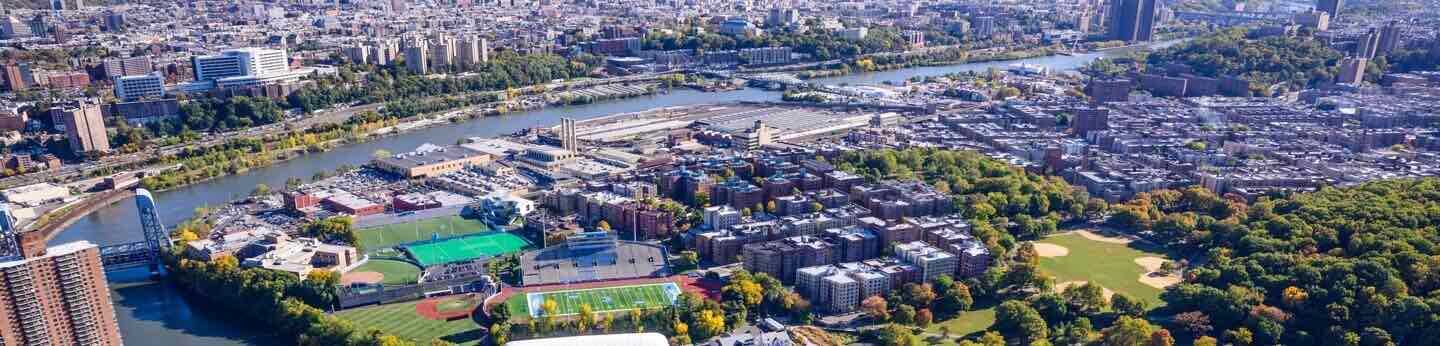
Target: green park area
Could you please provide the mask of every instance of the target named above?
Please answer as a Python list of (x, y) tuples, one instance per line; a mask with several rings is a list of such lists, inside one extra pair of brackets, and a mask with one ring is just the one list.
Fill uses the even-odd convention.
[(335, 316), (351, 322), (359, 330), (376, 329), (419, 344), (429, 344), (434, 338), (460, 345), (477, 345), (482, 339), (483, 330), (472, 320), (467, 318), (449, 321), (433, 320), (422, 317), (416, 313), (416, 306), (419, 301), (401, 303), (353, 309), (337, 312)]
[(411, 263), (399, 260), (377, 259), (372, 258), (361, 265), (350, 271), (351, 273), (370, 272), (376, 272), (383, 275), (382, 283), (392, 285), (400, 285), (416, 283), (422, 269)]
[(962, 312), (958, 317), (947, 320), (937, 322), (927, 327), (925, 332), (916, 336), (921, 345), (954, 345), (956, 338), (983, 331), (989, 328), (996, 320), (994, 307)]
[(409, 221), (362, 229), (355, 231), (365, 251), (372, 251), (412, 242), (437, 238), (446, 238), (489, 231), (491, 229), (478, 219), (469, 219), (454, 215)]
[[(1154, 262), (1156, 266), (1163, 259), (1169, 259), (1165, 253), (1150, 250), (1139, 243), (1123, 243), (1114, 240), (1108, 241), (1094, 240), (1078, 233), (1066, 233), (1049, 237), (1036, 242), (1037, 248), (1041, 254), (1039, 270), (1056, 278), (1057, 287), (1074, 282), (1094, 282), (1107, 290), (1128, 295), (1145, 301), (1149, 307), (1156, 307), (1163, 304), (1159, 296), (1165, 285), (1178, 281), (1178, 277), (1168, 278), (1146, 277), (1149, 272), (1141, 263)], [(1068, 252), (1062, 256), (1046, 255), (1046, 244), (1057, 246)]]
[[(1036, 241), (1036, 248), (1041, 255), (1039, 268), (1043, 273), (1054, 277), (1058, 287), (1079, 282), (1093, 281), (1109, 291), (1118, 292), (1143, 300), (1152, 308), (1164, 304), (1159, 298), (1163, 284), (1175, 281), (1171, 278), (1147, 277), (1149, 270), (1140, 263), (1152, 264), (1168, 257), (1164, 253), (1151, 251), (1137, 243), (1127, 243), (1120, 239), (1094, 240), (1078, 233), (1064, 233)], [(995, 321), (995, 311), (993, 307), (963, 312), (958, 317), (934, 323), (916, 337), (920, 344), (941, 345), (954, 345), (956, 338), (987, 330)], [(1141, 278), (1146, 278), (1147, 283), (1141, 282)]]

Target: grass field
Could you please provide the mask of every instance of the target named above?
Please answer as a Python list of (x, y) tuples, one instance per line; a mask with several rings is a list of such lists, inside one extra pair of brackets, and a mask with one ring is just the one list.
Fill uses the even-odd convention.
[(1134, 247), (1137, 243), (1128, 245), (1091, 240), (1076, 234), (1063, 234), (1046, 238), (1036, 242), (1053, 244), (1065, 247), (1069, 250), (1068, 256), (1056, 257), (1041, 257), (1039, 269), (1045, 273), (1056, 277), (1057, 284), (1072, 281), (1087, 281), (1094, 282), (1110, 290), (1144, 300), (1152, 308), (1163, 304), (1159, 297), (1162, 290), (1140, 283), (1137, 279), (1146, 271), (1135, 262), (1136, 258), (1151, 256), (1164, 258), (1168, 256), (1164, 253), (1143, 251)]
[(413, 264), (403, 261), (380, 259), (372, 259), (352, 270), (352, 272), (363, 272), (368, 271), (379, 272), (385, 276), (381, 283), (388, 284), (398, 285), (405, 284), (411, 284), (416, 283), (422, 269)]
[(439, 339), (462, 345), (477, 345), (481, 341), (482, 331), (476, 323), (469, 319), (463, 319), (451, 321), (442, 321), (426, 319), (414, 313), (416, 302), (402, 303), (346, 310), (336, 313), (336, 317), (350, 321), (359, 331), (374, 328), (420, 344), (429, 344), (432, 339)]
[(679, 287), (673, 283), (637, 285), (536, 293), (526, 294), (527, 309), (524, 314), (531, 316), (541, 315), (541, 305), (547, 300), (554, 300), (560, 305), (556, 315), (570, 315), (578, 313), (582, 304), (588, 304), (594, 312), (598, 312), (653, 308), (672, 305), (680, 293)]
[(942, 326), (949, 329), (949, 336), (952, 338), (986, 330), (995, 323), (995, 309), (992, 307), (979, 310), (969, 311), (965, 311), (955, 318), (934, 323), (926, 329), (927, 333), (941, 334)]
[(524, 248), (529, 245), (523, 238), (507, 232), (494, 232), (489, 234), (477, 235), (472, 235), (419, 245), (405, 245), (406, 251), (410, 253), (412, 257), (424, 267), (440, 264), (477, 258), (512, 253)]
[(466, 311), (477, 305), (479, 301), (478, 297), (463, 295), (443, 299), (436, 305), (436, 311), (444, 313), (458, 311)]
[(391, 247), (405, 243), (431, 239), (433, 234), (441, 238), (451, 237), (461, 235), (485, 232), (490, 230), (484, 223), (477, 219), (468, 219), (457, 216), (447, 216), (413, 221), (357, 230), (363, 250), (370, 251)]

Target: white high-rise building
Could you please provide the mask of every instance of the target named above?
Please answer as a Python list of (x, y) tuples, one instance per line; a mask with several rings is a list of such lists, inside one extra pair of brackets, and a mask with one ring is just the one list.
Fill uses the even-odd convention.
[(192, 57), (192, 62), (196, 81), (212, 81), (234, 77), (250, 77), (259, 78), (283, 75), (290, 72), (287, 52), (281, 49), (252, 48), (229, 49), (217, 55)]
[(116, 97), (125, 100), (130, 100), (149, 97), (161, 97), (165, 95), (164, 84), (164, 76), (157, 72), (148, 74), (125, 76), (116, 78), (114, 84), (114, 92)]

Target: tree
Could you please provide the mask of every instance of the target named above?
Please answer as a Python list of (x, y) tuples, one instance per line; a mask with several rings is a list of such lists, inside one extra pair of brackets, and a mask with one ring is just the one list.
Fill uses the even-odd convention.
[(540, 329), (541, 333), (547, 333), (553, 329), (556, 315), (558, 314), (559, 305), (554, 299), (546, 299), (541, 306), (543, 314), (540, 319)]
[(914, 321), (915, 325), (921, 328), (925, 328), (929, 327), (932, 323), (934, 318), (933, 313), (928, 309), (920, 309), (916, 314)]
[(1133, 298), (1126, 294), (1116, 292), (1111, 298), (1110, 305), (1115, 312), (1120, 314), (1138, 318), (1144, 315), (1147, 310), (1146, 303), (1141, 300)]
[(1157, 329), (1144, 319), (1134, 318), (1127, 316), (1120, 316), (1112, 326), (1102, 331), (1102, 339), (1105, 344), (1109, 346), (1147, 346)]
[(707, 309), (700, 312), (696, 317), (696, 322), (699, 328), (697, 330), (701, 333), (696, 339), (707, 339), (712, 336), (717, 335), (724, 331), (725, 325), (725, 319), (724, 315), (712, 309)]
[(600, 320), (599, 325), (601, 332), (607, 334), (611, 332), (613, 326), (614, 320), (614, 315), (610, 312), (606, 312)]
[(929, 307), (931, 304), (937, 297), (930, 283), (920, 283), (907, 285), (906, 295), (906, 299), (911, 305), (919, 307)]
[(1037, 311), (1023, 301), (1011, 300), (1000, 304), (996, 309), (996, 317), (995, 328), (1003, 334), (1018, 337), (1023, 344), (1046, 339), (1048, 335), (1048, 326), (1045, 321)]
[(1007, 343), (1003, 336), (998, 332), (993, 331), (989, 331), (984, 334), (981, 338), (981, 345), (988, 346), (1006, 346)]
[(861, 304), (861, 311), (868, 317), (874, 321), (881, 323), (889, 321), (890, 317), (888, 305), (885, 299), (879, 295), (875, 295), (865, 299)]
[(636, 333), (644, 332), (643, 314), (640, 309), (636, 308), (631, 310), (629, 314), (630, 318), (630, 322), (634, 329)]
[(1304, 303), (1308, 298), (1308, 293), (1304, 290), (1294, 286), (1288, 286), (1282, 293), (1283, 302), (1286, 307), (1298, 309), (1302, 307)]
[[(674, 335), (678, 338), (683, 336), (686, 340), (684, 341), (689, 341), (689, 335), (690, 331), (688, 325), (677, 319), (672, 322), (672, 328)], [(680, 343), (683, 345), (684, 343)]]
[(602, 231), (611, 231), (611, 225), (605, 220), (601, 220), (598, 224), (597, 228)]
[(585, 333), (591, 329), (596, 323), (596, 317), (592, 309), (589, 304), (582, 303), (579, 307), (578, 317), (576, 320), (576, 327), (577, 333)]
[(1066, 288), (1062, 293), (1062, 295), (1070, 305), (1072, 311), (1086, 315), (1093, 315), (1108, 307), (1103, 292), (1103, 288), (1091, 282), (1087, 282), (1078, 286), (1073, 285)]
[(492, 324), (490, 328), (490, 333), (491, 339), (495, 344), (502, 345), (508, 341), (510, 336), (510, 325), (506, 322), (497, 322), (499, 323)]
[(914, 336), (910, 329), (896, 324), (889, 324), (880, 329), (877, 335), (877, 340), (880, 345), (887, 346), (910, 346), (915, 345)]
[(491, 322), (500, 323), (509, 321), (511, 317), (511, 314), (507, 306), (503, 304), (497, 304), (490, 307), (488, 313)]
[(759, 305), (764, 297), (764, 289), (752, 279), (742, 277), (738, 278), (732, 276), (731, 281), (722, 288), (722, 301), (734, 301), (742, 304), (747, 307), (753, 307)]
[(897, 307), (895, 312), (893, 315), (893, 322), (900, 324), (912, 324), (915, 322), (916, 310), (913, 306), (902, 304)]
[(321, 269), (313, 270), (307, 274), (306, 279), (313, 282), (328, 286), (338, 283), (338, 278), (333, 271)]
[(377, 338), (378, 345), (383, 346), (400, 346), (413, 345), (413, 344), (406, 342), (398, 337), (393, 335), (382, 335)]
[(269, 195), (271, 191), (267, 184), (260, 183), (262, 184), (257, 184), (250, 194), (253, 197), (257, 197)]
[(973, 303), (973, 298), (967, 285), (956, 283), (949, 288), (945, 290), (943, 295), (939, 296), (935, 302), (934, 306), (934, 310), (942, 316), (946, 316), (956, 314), (962, 311), (969, 310)]
[(1218, 346), (1218, 340), (1212, 337), (1208, 336), (1201, 336), (1195, 340), (1192, 344), (1194, 346)]
[(294, 190), (298, 188), (303, 185), (303, 181), (298, 178), (291, 177), (286, 180), (285, 187), (286, 190)]
[(767, 213), (774, 214), (775, 214), (778, 208), (776, 203), (774, 200), (770, 200), (772, 201), (767, 202), (766, 207), (765, 209)]
[(1170, 334), (1168, 330), (1162, 329), (1158, 329), (1152, 333), (1148, 346), (1173, 346), (1175, 342), (1174, 338)]
[(1198, 311), (1190, 311), (1181, 313), (1175, 315), (1174, 320), (1175, 325), (1179, 327), (1184, 332), (1193, 335), (1204, 335), (1209, 333), (1213, 328), (1210, 319), (1205, 313)]

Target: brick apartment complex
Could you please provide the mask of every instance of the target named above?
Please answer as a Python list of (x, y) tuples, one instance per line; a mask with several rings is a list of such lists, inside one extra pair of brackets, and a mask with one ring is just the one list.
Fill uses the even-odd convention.
[(23, 239), (22, 252), (23, 258), (0, 263), (0, 317), (0, 344), (9, 345), (121, 345), (122, 342), (97, 246), (86, 241), (80, 241), (44, 248), (44, 239)]

